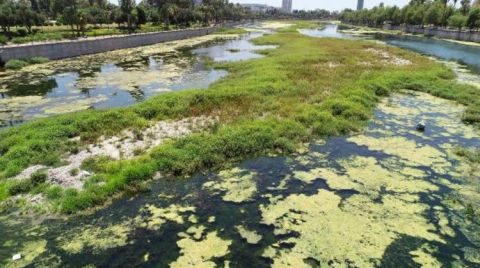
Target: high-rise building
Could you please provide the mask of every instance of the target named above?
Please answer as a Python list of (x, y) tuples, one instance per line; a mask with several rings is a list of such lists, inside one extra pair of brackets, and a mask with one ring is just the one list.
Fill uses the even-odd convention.
[(283, 0), (282, 5), (282, 10), (286, 12), (291, 13), (292, 11), (292, 0)]
[(364, 0), (358, 0), (357, 5), (357, 10), (363, 10), (364, 8)]

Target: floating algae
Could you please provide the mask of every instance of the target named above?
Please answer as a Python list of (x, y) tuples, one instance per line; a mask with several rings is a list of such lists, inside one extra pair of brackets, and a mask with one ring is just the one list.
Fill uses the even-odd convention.
[(243, 170), (238, 168), (234, 168), (234, 169), (223, 171), (219, 173), (219, 181), (211, 181), (204, 184), (202, 188), (215, 192), (219, 191), (224, 193), (222, 199), (229, 202), (240, 203), (251, 200), (257, 191), (257, 185), (254, 179), (256, 173)]
[(69, 100), (69, 99), (65, 100), (65, 103), (61, 104), (57, 104), (44, 108), (43, 111), (47, 114), (60, 114), (74, 112), (88, 109), (88, 108), (92, 107), (93, 104), (97, 103), (102, 102), (108, 99), (106, 96), (102, 95), (91, 98), (83, 99), (74, 100), (76, 99)]
[(110, 225), (105, 227), (91, 226), (73, 229), (66, 235), (58, 239), (57, 240), (61, 249), (71, 254), (78, 254), (87, 249), (92, 249), (94, 253), (98, 253), (104, 250), (112, 248), (119, 247), (126, 245), (128, 236), (131, 230), (131, 226), (127, 222), (122, 224)]
[(147, 217), (137, 217), (136, 221), (139, 226), (143, 228), (154, 230), (160, 229), (162, 225), (169, 221), (175, 222), (179, 224), (184, 224), (185, 222), (184, 214), (188, 212), (195, 212), (195, 207), (189, 206), (182, 206), (177, 204), (173, 204), (168, 207), (164, 208), (159, 208), (152, 205), (147, 205), (142, 211), (151, 214)]
[(429, 145), (421, 145), (404, 137), (385, 137), (379, 138), (360, 135), (358, 136), (354, 136), (348, 139), (348, 141), (353, 142), (359, 145), (367, 146), (371, 150), (381, 151), (391, 155), (399, 157), (419, 165), (426, 166), (445, 167), (450, 167), (450, 164), (445, 159), (446, 155), (437, 149)]
[(187, 229), (186, 233), (192, 235), (195, 240), (200, 240), (198, 239), (202, 238), (203, 234), (206, 229), (206, 227), (201, 225), (197, 226), (191, 226), (191, 227)]
[(440, 262), (434, 257), (433, 258), (432, 253), (435, 253), (433, 249), (428, 245), (425, 244), (416, 250), (410, 252), (411, 255), (413, 260), (417, 263), (421, 265), (421, 267), (429, 268), (440, 267), (442, 266)]
[(7, 263), (5, 267), (7, 268), (20, 267), (25, 267), (32, 264), (32, 263), (35, 259), (36, 258), (46, 251), (47, 241), (45, 240), (38, 240), (40, 241), (28, 242), (27, 242), (19, 252), (20, 256), (22, 257), (18, 260), (14, 261), (13, 260)]
[(235, 228), (242, 238), (246, 240), (248, 244), (256, 244), (262, 239), (262, 235), (259, 235), (257, 232), (246, 229), (244, 226), (235, 226)]
[(264, 256), (273, 259), (273, 267), (293, 266), (298, 267), (308, 267), (304, 261), (313, 259), (321, 263), (328, 263), (334, 266), (341, 266), (373, 267), (378, 265), (387, 247), (403, 234), (437, 242), (444, 243), (442, 239), (434, 233), (435, 227), (422, 215), (428, 207), (422, 204), (400, 200), (393, 196), (386, 198), (384, 204), (376, 203), (367, 195), (355, 195), (342, 202), (341, 197), (331, 192), (324, 190), (319, 190), (317, 194), (310, 196), (294, 194), (273, 204), (261, 207), (263, 223), (273, 225), (277, 235), (284, 234), (297, 233), (299, 237), (290, 237), (280, 241), (294, 246), (290, 249), (272, 246), (265, 251)]
[(181, 256), (174, 262), (169, 265), (173, 268), (180, 267), (217, 267), (213, 259), (225, 256), (228, 252), (228, 249), (232, 242), (228, 240), (224, 240), (219, 237), (218, 236), (217, 232), (211, 232), (206, 235), (205, 239), (200, 241), (196, 241), (190, 238), (184, 238), (178, 241), (177, 244), (180, 249)]

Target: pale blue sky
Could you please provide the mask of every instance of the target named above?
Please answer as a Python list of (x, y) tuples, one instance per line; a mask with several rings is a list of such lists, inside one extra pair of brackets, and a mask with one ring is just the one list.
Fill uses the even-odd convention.
[[(293, 9), (316, 9), (318, 8), (330, 10), (342, 10), (346, 8), (356, 8), (357, 2), (356, 0), (293, 0)], [(387, 5), (391, 5), (404, 6), (411, 0), (365, 0), (365, 7), (368, 8), (375, 6), (382, 2), (383, 2)], [(279, 7), (281, 6), (282, 0), (230, 0), (230, 2), (239, 3), (251, 3), (266, 4)]]

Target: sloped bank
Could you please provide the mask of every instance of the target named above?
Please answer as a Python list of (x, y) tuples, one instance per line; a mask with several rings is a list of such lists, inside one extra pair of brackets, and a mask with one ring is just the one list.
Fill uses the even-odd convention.
[(222, 27), (232, 27), (241, 23), (235, 22), (233, 23), (227, 23), (205, 28), (158, 32), (105, 37), (101, 38), (93, 38), (84, 40), (66, 41), (43, 43), (28, 45), (24, 45), (6, 46), (0, 49), (0, 62), (6, 62), (12, 59), (22, 59), (35, 57), (39, 56), (54, 60), (104, 52), (120, 49), (132, 48), (142, 46), (150, 45), (158, 43), (196, 37), (209, 34)]

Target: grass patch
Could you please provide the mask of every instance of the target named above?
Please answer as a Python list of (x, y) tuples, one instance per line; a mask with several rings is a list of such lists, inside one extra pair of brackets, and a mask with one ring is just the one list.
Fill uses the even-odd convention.
[(219, 28), (213, 33), (216, 34), (244, 34), (248, 33), (248, 31), (242, 28)]
[(7, 69), (14, 70), (18, 70), (23, 68), (24, 67), (29, 65), (29, 63), (23, 60), (13, 59), (11, 60), (10, 60), (5, 64), (5, 68)]
[[(264, 58), (238, 62), (214, 64), (217, 68), (227, 69), (230, 74), (205, 90), (191, 90), (169, 93), (154, 97), (131, 107), (98, 111), (85, 111), (32, 121), (19, 126), (0, 131), (0, 178), (13, 176), (28, 166), (35, 164), (53, 165), (59, 163), (61, 155), (71, 150), (71, 138), (80, 136), (83, 143), (90, 143), (102, 135), (114, 135), (127, 128), (140, 129), (152, 121), (203, 115), (218, 115), (221, 119), (214, 131), (196, 134), (169, 142), (139, 155), (131, 160), (113, 161), (104, 157), (86, 160), (82, 167), (97, 173), (81, 191), (46, 188), (57, 209), (65, 213), (71, 213), (100, 204), (115, 194), (140, 187), (142, 181), (152, 179), (157, 172), (179, 176), (186, 176), (196, 172), (218, 168), (246, 158), (272, 153), (287, 154), (295, 150), (299, 144), (317, 137), (340, 135), (361, 130), (371, 116), (379, 98), (399, 89), (409, 89), (428, 92), (441, 97), (456, 100), (469, 106), (464, 118), (466, 122), (479, 123), (475, 118), (479, 115), (477, 91), (473, 87), (460, 85), (455, 82), (453, 73), (442, 65), (431, 61), (425, 57), (396, 48), (385, 47), (369, 42), (347, 40), (311, 38), (290, 30), (282, 30), (281, 33), (265, 36), (255, 40), (257, 44), (278, 44), (278, 49), (263, 51)], [(409, 60), (413, 64), (406, 66), (391, 65), (376, 54), (369, 52), (370, 48), (388, 50), (389, 54)], [(302, 29), (306, 25), (295, 26)]]

